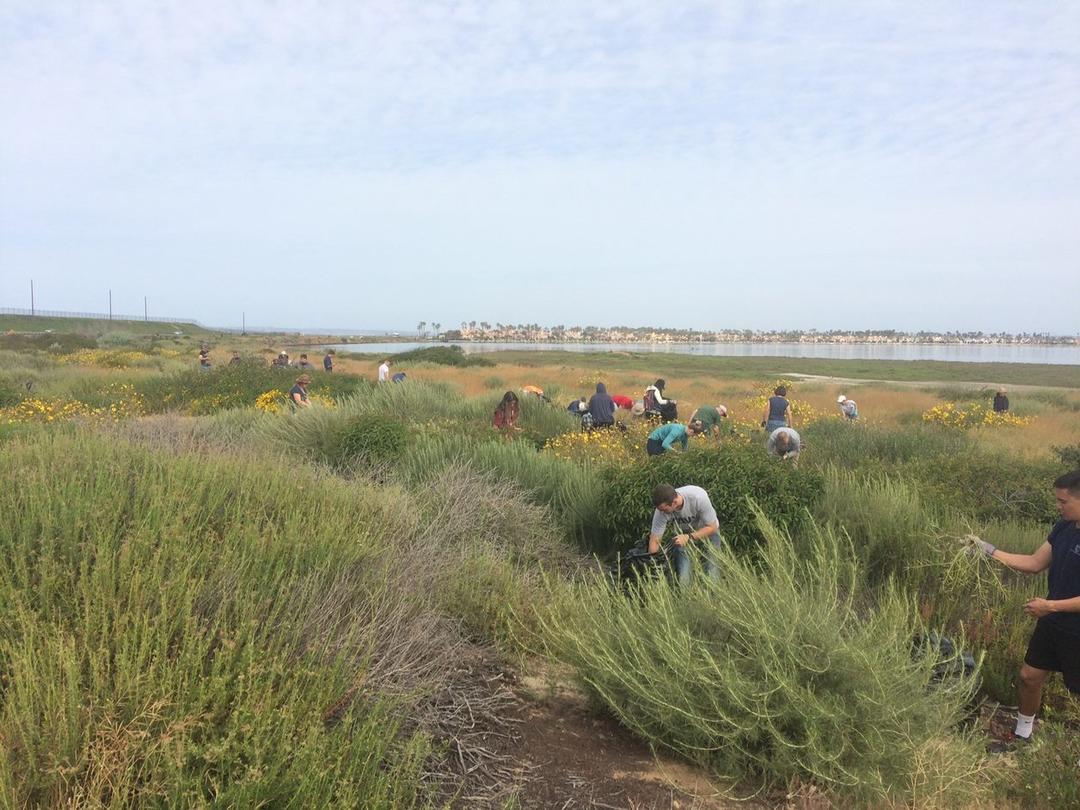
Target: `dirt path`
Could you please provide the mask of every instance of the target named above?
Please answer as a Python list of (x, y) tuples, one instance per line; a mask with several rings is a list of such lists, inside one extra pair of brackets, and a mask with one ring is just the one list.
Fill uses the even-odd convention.
[(519, 736), (501, 752), (513, 758), (520, 781), (516, 795), (521, 808), (618, 808), (622, 810), (758, 810), (772, 805), (753, 802), (737, 802), (720, 798), (717, 788), (701, 770), (670, 757), (653, 755), (649, 747), (610, 718), (591, 712), (583, 695), (563, 686), (554, 688), (541, 678), (524, 677), (519, 684)]

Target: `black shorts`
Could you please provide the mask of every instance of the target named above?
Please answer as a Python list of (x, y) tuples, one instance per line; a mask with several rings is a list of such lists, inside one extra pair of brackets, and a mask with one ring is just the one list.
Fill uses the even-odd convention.
[(648, 456), (652, 456), (662, 454), (664, 450), (662, 441), (657, 439), (648, 439), (646, 448)]
[(1064, 630), (1043, 618), (1038, 621), (1029, 642), (1024, 661), (1030, 666), (1038, 669), (1061, 672), (1066, 687), (1075, 694), (1080, 694), (1080, 637)]

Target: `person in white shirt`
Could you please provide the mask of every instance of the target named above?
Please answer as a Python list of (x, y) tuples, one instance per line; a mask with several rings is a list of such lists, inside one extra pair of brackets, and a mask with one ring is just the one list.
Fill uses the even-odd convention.
[(378, 383), (389, 382), (390, 366), (390, 361), (387, 359), (382, 361), (382, 362), (378, 368)]

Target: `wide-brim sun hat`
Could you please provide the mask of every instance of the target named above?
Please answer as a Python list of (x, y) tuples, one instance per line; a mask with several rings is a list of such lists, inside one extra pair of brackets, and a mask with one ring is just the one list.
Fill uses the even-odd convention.
[(847, 399), (848, 398), (844, 395), (842, 394), (838, 396), (837, 401), (838, 403), (842, 403), (846, 401)]
[(296, 383), (299, 384), (307, 384), (311, 382), (311, 377), (305, 374), (297, 378)]
[(717, 410), (723, 418), (728, 416), (728, 409), (723, 405), (721, 404), (717, 406)]

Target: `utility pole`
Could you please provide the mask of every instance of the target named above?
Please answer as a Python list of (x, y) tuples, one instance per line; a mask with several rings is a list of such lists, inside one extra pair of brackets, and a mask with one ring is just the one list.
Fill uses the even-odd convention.
[(242, 312), (242, 336), (246, 336), (246, 313)]
[(112, 297), (111, 288), (109, 291), (109, 319), (111, 322), (112, 318)]
[(147, 298), (148, 297), (144, 296), (144, 322), (148, 322), (148, 315)]
[(32, 279), (30, 281), (31, 303), (31, 316), (34, 316), (35, 312), (34, 293), (34, 283)]

